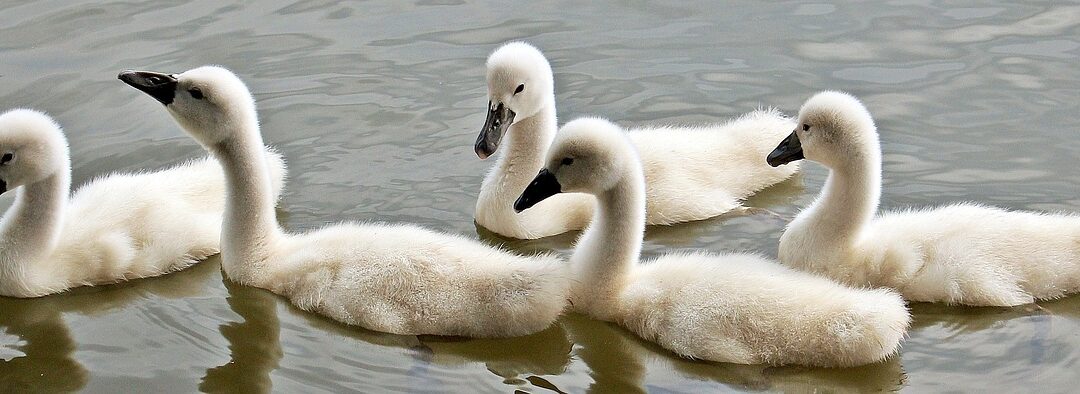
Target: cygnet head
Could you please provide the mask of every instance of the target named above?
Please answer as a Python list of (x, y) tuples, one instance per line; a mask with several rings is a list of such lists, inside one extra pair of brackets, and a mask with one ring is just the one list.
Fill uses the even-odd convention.
[(620, 127), (604, 119), (586, 117), (569, 122), (560, 129), (548, 153), (545, 166), (516, 201), (514, 207), (516, 211), (520, 212), (533, 206), (541, 201), (561, 192), (579, 192), (599, 195), (612, 189), (627, 176), (642, 176), (639, 171), (630, 171), (636, 166), (641, 166), (637, 162), (637, 154)]
[(523, 42), (511, 42), (495, 50), (488, 58), (486, 65), (487, 70), (486, 74), (489, 98), (487, 119), (476, 141), (475, 152), (482, 160), (488, 157), (496, 151), (503, 136), (510, 125), (516, 122), (533, 116), (546, 106), (553, 106), (554, 86), (552, 70), (547, 60), (539, 50), (531, 45)]
[(254, 101), (246, 85), (232, 72), (219, 66), (204, 66), (178, 74), (126, 70), (117, 75), (120, 80), (153, 97), (163, 104), (178, 123), (190, 134), (204, 146), (215, 146), (231, 138), (247, 121), (257, 125), (257, 121)]
[(59, 172), (68, 171), (70, 166), (68, 145), (60, 127), (54, 120), (42, 112), (26, 109), (14, 109), (0, 115), (0, 193), (43, 180)]
[(768, 155), (767, 162), (774, 167), (805, 158), (835, 168), (854, 157), (864, 155), (867, 147), (874, 149), (878, 143), (878, 135), (872, 117), (864, 105), (855, 97), (846, 93), (834, 91), (826, 91), (814, 95), (804, 103), (800, 110), (796, 129)]

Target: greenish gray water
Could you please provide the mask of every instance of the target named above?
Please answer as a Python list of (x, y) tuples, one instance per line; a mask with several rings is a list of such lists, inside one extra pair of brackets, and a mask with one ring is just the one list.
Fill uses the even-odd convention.
[[(0, 2), (0, 108), (35, 107), (56, 116), (69, 134), (76, 184), (102, 172), (160, 167), (203, 153), (154, 102), (114, 79), (125, 68), (177, 71), (208, 63), (227, 65), (245, 79), (258, 100), (265, 139), (287, 155), (292, 173), (279, 218), (288, 229), (302, 230), (345, 219), (414, 222), (523, 250), (569, 250), (573, 235), (528, 242), (505, 240), (474, 227), (472, 213), (479, 184), (490, 163), (475, 159), (470, 146), (485, 116), (484, 58), (502, 42), (520, 38), (540, 46), (553, 62), (561, 120), (594, 113), (629, 125), (718, 121), (764, 106), (777, 106), (791, 115), (810, 94), (822, 89), (842, 89), (862, 97), (879, 121), (885, 153), (884, 207), (892, 208), (971, 200), (1017, 209), (1079, 211), (1080, 105), (1080, 5), (1055, 2), (1029, 4), (935, 1), (859, 4), (653, 1), (505, 3), (452, 1), (258, 2), (225, 5), (212, 1), (89, 2)], [(344, 326), (298, 310), (270, 293), (222, 281), (216, 257), (183, 273), (31, 300), (0, 299), (0, 391), (249, 391), (394, 391), (595, 392), (810, 391), (1073, 391), (1080, 348), (1080, 296), (1016, 309), (912, 305), (915, 321), (900, 356), (882, 364), (836, 370), (701, 363), (678, 359), (610, 324), (571, 315), (549, 330), (529, 337), (496, 341), (394, 336)], [(773, 256), (785, 220), (761, 214), (648, 230), (647, 256), (677, 248), (760, 251)], [(763, 192), (749, 202), (789, 218), (812, 200), (826, 176), (821, 166), (807, 164), (803, 176)]]

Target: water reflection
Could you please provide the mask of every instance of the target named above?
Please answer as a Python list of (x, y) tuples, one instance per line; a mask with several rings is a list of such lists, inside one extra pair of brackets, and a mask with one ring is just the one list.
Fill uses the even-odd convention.
[(612, 324), (593, 320), (579, 314), (570, 314), (561, 319), (576, 344), (575, 355), (590, 367), (589, 375), (593, 381), (587, 389), (591, 392), (605, 392), (620, 393), (643, 392), (645, 388), (643, 380), (646, 370), (645, 353), (633, 334)]
[[(906, 378), (898, 356), (884, 362), (855, 368), (826, 369), (797, 367), (778, 367), (706, 362), (690, 360), (678, 357), (655, 344), (645, 341), (612, 323), (599, 322), (573, 313), (562, 320), (577, 345), (574, 353), (589, 367), (592, 380), (586, 391), (593, 393), (619, 393), (665, 391), (701, 392), (715, 390), (716, 383), (738, 390), (796, 392), (815, 392), (827, 386), (829, 392), (866, 392), (899, 390)], [(652, 375), (672, 373), (696, 383), (669, 378), (659, 379)]]
[[(475, 228), (472, 219), (477, 190), (490, 162), (476, 160), (471, 148), (486, 105), (482, 60), (503, 41), (525, 39), (545, 50), (556, 73), (557, 103), (562, 120), (597, 114), (627, 125), (721, 121), (761, 106), (774, 106), (791, 115), (814, 90), (842, 88), (860, 96), (877, 118), (885, 154), (883, 207), (898, 208), (971, 200), (1012, 208), (1078, 211), (1080, 175), (1066, 162), (1080, 155), (1077, 120), (1079, 6), (1065, 2), (1040, 3), (944, 1), (811, 4), (803, 2), (546, 1), (505, 6), (493, 1), (242, 2), (156, 0), (131, 4), (78, 0), (62, 2), (0, 2), (0, 44), (6, 66), (0, 71), (0, 103), (46, 109), (67, 127), (77, 185), (104, 171), (158, 167), (204, 153), (156, 104), (132, 95), (114, 76), (124, 66), (180, 70), (207, 63), (228, 65), (243, 76), (258, 100), (265, 139), (283, 151), (293, 169), (281, 218), (289, 230), (302, 230), (341, 220), (414, 222), (454, 233), (476, 233), (483, 240), (525, 253), (568, 253), (577, 233), (528, 242), (500, 239)], [(1039, 304), (1042, 309), (995, 310), (913, 305), (915, 324), (898, 360), (853, 370), (814, 370), (700, 363), (681, 360), (611, 325), (573, 317), (534, 337), (505, 342), (383, 335), (340, 325), (292, 308), (284, 299), (222, 282), (215, 263), (188, 272), (37, 300), (0, 300), (0, 392), (14, 381), (31, 389), (117, 392), (147, 383), (180, 391), (235, 389), (291, 391), (419, 391), (465, 389), (480, 391), (717, 391), (871, 391), (902, 386), (915, 392), (1032, 390), (1072, 388), (1080, 358), (1080, 297)], [(772, 256), (785, 223), (820, 190), (827, 172), (808, 163), (801, 178), (765, 191), (747, 202), (780, 214), (727, 217), (668, 228), (648, 228), (645, 249), (647, 257), (677, 249), (757, 251)]]
[(470, 362), (482, 362), (491, 373), (507, 379), (518, 378), (527, 375), (556, 375), (564, 372), (569, 363), (572, 344), (561, 324), (555, 324), (545, 330), (525, 337), (498, 339), (470, 340), (450, 340), (438, 337), (422, 338), (422, 343), (430, 352), (432, 361), (441, 365), (458, 365)]
[(20, 300), (0, 297), (0, 325), (6, 334), (16, 336), (14, 341), (3, 344), (3, 359), (0, 359), (0, 392), (46, 392), (75, 391), (83, 387), (89, 378), (89, 374), (82, 365), (72, 357), (77, 345), (72, 338), (54, 297), (50, 297), (46, 300)]
[[(522, 337), (494, 339), (473, 339), (453, 337), (393, 335), (346, 325), (296, 308), (279, 297), (268, 295), (288, 308), (291, 321), (282, 324), (292, 336), (297, 329), (303, 337), (305, 332), (318, 332), (317, 338), (327, 338), (341, 346), (328, 349), (328, 354), (315, 356), (310, 352), (319, 351), (310, 344), (296, 343), (287, 346), (286, 358), (296, 357), (279, 372), (292, 378), (318, 372), (329, 378), (321, 381), (322, 388), (335, 391), (350, 390), (368, 391), (373, 390), (423, 391), (435, 387), (460, 384), (487, 384), (492, 389), (499, 389), (495, 382), (511, 386), (528, 386), (538, 375), (557, 375), (564, 372), (569, 363), (572, 344), (561, 326), (556, 324), (543, 331)], [(407, 379), (396, 381), (387, 379), (365, 382), (360, 386), (354, 386), (361, 377), (372, 371), (393, 372), (394, 377)], [(483, 380), (477, 382), (473, 365), (479, 364), (486, 373), (499, 377), (497, 381)], [(356, 370), (325, 370), (323, 363), (329, 360), (348, 366)], [(384, 361), (362, 357), (373, 351), (396, 355)], [(267, 363), (267, 371), (277, 365), (277, 360), (264, 355), (252, 359)], [(277, 345), (275, 340), (273, 345), (265, 344), (256, 347), (271, 354)], [(254, 332), (265, 321), (255, 320), (250, 329)], [(221, 376), (221, 384), (229, 386), (228, 376)], [(247, 342), (253, 339), (237, 335), (236, 340)], [(211, 376), (208, 372), (204, 386)]]
[(0, 392), (41, 392), (76, 391), (88, 384), (89, 372), (75, 357), (78, 347), (65, 320), (65, 315), (102, 316), (149, 299), (178, 299), (203, 293), (208, 278), (213, 276), (219, 265), (215, 257), (183, 271), (171, 274), (167, 277), (147, 278), (112, 285), (77, 288), (64, 293), (33, 299), (0, 298), (0, 328), (4, 334), (14, 337), (13, 341), (0, 345)]
[(220, 333), (229, 342), (230, 358), (227, 363), (207, 370), (199, 385), (199, 390), (205, 392), (270, 392), (272, 387), (270, 372), (277, 368), (283, 354), (280, 342), (280, 322), (277, 315), (277, 296), (266, 290), (240, 285), (228, 280), (222, 280), (228, 292), (227, 302), (230, 308), (244, 320), (220, 325)]

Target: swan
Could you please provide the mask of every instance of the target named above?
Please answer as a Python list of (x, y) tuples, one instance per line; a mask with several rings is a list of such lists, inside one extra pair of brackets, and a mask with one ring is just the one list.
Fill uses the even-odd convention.
[[(548, 61), (538, 49), (524, 42), (511, 42), (495, 50), (486, 61), (489, 102), (487, 120), (475, 142), (475, 153), (484, 160), (504, 145), (503, 152), (483, 180), (476, 205), (475, 218), (479, 225), (500, 235), (522, 239), (540, 238), (583, 228), (589, 223), (595, 203), (593, 197), (585, 194), (560, 194), (522, 214), (516, 214), (511, 208), (514, 201), (543, 165), (543, 160), (557, 129), (553, 74)], [(667, 225), (710, 218), (739, 208), (741, 200), (764, 188), (788, 178), (798, 171), (796, 167), (772, 168), (761, 163), (759, 158), (773, 148), (770, 141), (781, 138), (786, 132), (776, 132), (794, 127), (793, 121), (773, 109), (755, 111), (721, 124), (691, 127), (657, 126), (632, 129), (628, 134), (640, 153), (646, 180), (646, 224)]]
[(972, 203), (961, 203), (942, 207), (888, 212), (876, 217), (881, 191), (881, 153), (878, 133), (870, 112), (854, 97), (843, 92), (827, 91), (815, 95), (805, 102), (799, 113), (799, 125), (766, 159), (770, 165), (777, 166), (804, 158), (825, 165), (830, 171), (821, 194), (789, 224), (780, 239), (779, 256), (781, 261), (793, 267), (822, 274), (850, 285), (896, 288), (907, 300), (978, 306), (1016, 306), (1040, 300), (1058, 298), (1080, 289), (1080, 216), (1004, 210)]
[(257, 153), (262, 141), (253, 98), (244, 83), (230, 71), (216, 66), (202, 66), (177, 75), (124, 70), (118, 78), (161, 101), (180, 126), (221, 162), (226, 177), (227, 201), (222, 233), (222, 267), (228, 278), (241, 284), (263, 288), (286, 297), (299, 308), (326, 316), (340, 322), (389, 333), (408, 335), (445, 335), (475, 337), (505, 337), (529, 334), (549, 327), (567, 305), (569, 274), (566, 263), (548, 254), (527, 258), (455, 235), (436, 232), (412, 225), (342, 223), (302, 234), (287, 234), (276, 224), (264, 158)]
[(896, 352), (911, 318), (901, 297), (888, 289), (852, 289), (817, 275), (797, 271), (753, 254), (676, 253), (638, 264), (645, 225), (645, 179), (637, 154), (620, 127), (599, 118), (584, 118), (564, 124), (547, 155), (546, 164), (515, 203), (514, 210), (525, 210), (558, 193), (575, 192), (594, 194), (599, 204), (591, 224), (580, 237), (569, 262), (576, 282), (570, 293), (574, 310), (600, 320), (615, 321), (638, 335), (684, 357), (745, 364), (792, 364), (832, 367), (854, 366), (881, 361)]
[[(218, 252), (224, 199), (224, 178), (220, 166), (208, 157), (154, 172), (114, 173), (94, 179), (69, 196), (71, 172), (68, 144), (60, 126), (47, 114), (29, 109), (14, 109), (0, 115), (0, 193), (16, 189), (15, 201), (0, 220), (0, 295), (24, 298), (55, 294), (77, 286), (107, 284), (138, 278), (156, 276), (183, 269)], [(266, 158), (271, 164), (274, 182), (271, 193), (277, 199), (286, 169), (280, 155), (267, 151)]]

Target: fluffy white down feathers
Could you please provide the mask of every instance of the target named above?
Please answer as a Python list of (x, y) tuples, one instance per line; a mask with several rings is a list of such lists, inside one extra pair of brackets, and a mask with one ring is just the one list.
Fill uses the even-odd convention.
[[(345, 323), (390, 333), (497, 337), (525, 335), (549, 327), (566, 306), (569, 281), (565, 262), (550, 256), (523, 257), (467, 239), (408, 225), (343, 223), (297, 235), (285, 233), (276, 225), (263, 157), (257, 153), (262, 142), (252, 97), (237, 76), (220, 67), (201, 67), (176, 75), (174, 102), (166, 106), (170, 114), (221, 163), (225, 173), (227, 201), (223, 226), (222, 256), (225, 275), (239, 283), (264, 288), (284, 296), (299, 307)], [(183, 93), (196, 86), (205, 98), (196, 98)], [(168, 74), (152, 74), (163, 79)]]
[[(59, 126), (45, 114), (30, 110), (13, 110), (0, 115), (0, 150), (12, 154), (14, 159), (0, 167), (0, 178), (17, 193), (16, 200), (0, 222), (0, 294), (15, 297), (34, 297), (60, 292), (76, 286), (106, 284), (137, 278), (156, 276), (185, 268), (218, 252), (224, 201), (224, 178), (220, 166), (210, 158), (196, 159), (157, 171), (106, 174), (90, 181), (69, 197), (71, 170), (67, 142)], [(273, 183), (270, 193), (274, 201), (280, 193), (286, 172), (282, 156), (267, 149), (264, 154)]]
[[(665, 225), (710, 218), (739, 208), (743, 199), (764, 188), (787, 179), (798, 171), (796, 166), (768, 167), (762, 159), (774, 147), (774, 143), (795, 127), (793, 121), (774, 110), (758, 110), (724, 123), (693, 127), (662, 126), (631, 129), (627, 133), (640, 154), (646, 181), (647, 225)], [(595, 204), (593, 196), (578, 193), (557, 195), (518, 215), (512, 209), (513, 202), (541, 168), (546, 153), (557, 130), (553, 76), (548, 61), (537, 48), (522, 42), (512, 42), (500, 47), (489, 56), (487, 63), (487, 79), (490, 102), (497, 107), (500, 103), (515, 114), (513, 124), (506, 129), (498, 146), (502, 152), (483, 181), (477, 202), (475, 218), (478, 224), (501, 235), (523, 239), (541, 238), (583, 228), (589, 223)]]
[(636, 153), (620, 128), (604, 120), (588, 118), (571, 121), (560, 130), (546, 159), (545, 169), (557, 179), (562, 191), (594, 194), (599, 204), (592, 223), (578, 241), (571, 262), (577, 282), (572, 292), (573, 308), (592, 317), (617, 322), (641, 336), (685, 357), (748, 364), (794, 364), (820, 366), (852, 366), (880, 361), (896, 352), (911, 319), (902, 299), (894, 291), (850, 288), (813, 274), (796, 271), (753, 254), (728, 254), (687, 253), (667, 255), (639, 263), (645, 213), (645, 182)]
[(823, 274), (851, 285), (886, 287), (899, 290), (908, 300), (982, 306), (1012, 306), (1030, 303), (1039, 299), (1052, 299), (1080, 291), (1080, 217), (1075, 215), (1009, 211), (970, 203), (934, 208), (889, 212), (876, 216), (881, 190), (881, 154), (877, 131), (869, 112), (856, 98), (840, 92), (822, 92), (809, 99), (800, 112), (798, 135), (805, 158), (824, 164), (831, 171), (819, 197), (792, 221), (780, 240), (779, 252), (780, 260), (791, 266)]

